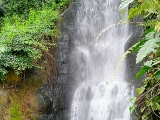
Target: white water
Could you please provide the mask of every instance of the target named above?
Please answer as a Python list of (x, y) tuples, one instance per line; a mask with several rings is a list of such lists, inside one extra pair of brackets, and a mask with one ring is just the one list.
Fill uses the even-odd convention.
[(121, 0), (80, 0), (76, 1), (78, 5), (78, 9), (76, 19), (76, 27), (75, 36), (74, 47), (71, 54), (71, 61), (73, 65), (72, 70), (74, 74), (73, 78), (77, 81), (78, 84), (74, 94), (72, 103), (71, 108), (71, 120), (129, 120), (130, 118), (129, 108), (130, 104), (130, 99), (133, 95), (133, 90), (125, 78), (126, 73), (127, 75), (127, 69), (125, 63), (123, 61), (117, 74), (111, 82), (112, 75), (115, 71), (115, 69), (120, 58), (124, 52), (124, 45), (130, 36), (129, 29), (128, 25), (119, 26), (113, 27), (103, 33), (101, 37), (97, 40), (96, 38), (100, 32), (108, 26), (118, 23), (121, 18), (121, 12), (117, 10)]

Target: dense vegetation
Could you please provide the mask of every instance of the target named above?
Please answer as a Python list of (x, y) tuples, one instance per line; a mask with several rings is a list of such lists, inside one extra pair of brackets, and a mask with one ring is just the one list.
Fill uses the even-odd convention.
[[(44, 39), (44, 36), (57, 38), (59, 35), (59, 31), (56, 25), (56, 21), (59, 19), (61, 11), (66, 8), (68, 4), (71, 0), (0, 0), (0, 80), (5, 80), (7, 73), (12, 69), (16, 74), (20, 74), (27, 69), (35, 67), (39, 67), (37, 62), (42, 56), (44, 51), (48, 51), (48, 45), (54, 45), (56, 44), (48, 39)], [(122, 9), (131, 3), (129, 11), (128, 21), (135, 17), (139, 15), (143, 17), (144, 21), (140, 23), (135, 23), (144, 27), (145, 31), (144, 37), (128, 50), (127, 53), (135, 53), (135, 51), (138, 51), (136, 61), (138, 63), (145, 59), (144, 65), (142, 66), (140, 70), (135, 77), (135, 79), (140, 78), (143, 74), (145, 77), (141, 84), (141, 87), (136, 90), (139, 95), (135, 98), (130, 99), (134, 104), (134, 106), (130, 107), (131, 111), (137, 110), (137, 119), (148, 120), (156, 120), (160, 119), (160, 0), (122, 0), (122, 4), (120, 5), (120, 9)]]
[[(17, 75), (20, 74), (27, 69), (35, 67), (39, 67), (37, 63), (37, 62), (42, 56), (43, 52), (48, 50), (47, 46), (51, 45), (55, 45), (55, 43), (49, 39), (44, 39), (53, 37), (56, 38), (59, 36), (59, 31), (57, 27), (56, 23), (60, 16), (60, 13), (67, 7), (70, 0), (1, 0), (0, 3), (0, 23), (1, 21), (0, 28), (0, 80), (4, 80), (7, 74), (10, 70), (15, 72)], [(43, 37), (46, 36), (48, 37)]]
[(136, 89), (136, 91), (139, 96), (136, 97), (131, 99), (131, 102), (135, 103), (133, 104), (135, 105), (129, 108), (131, 112), (135, 110), (137, 115), (137, 119), (140, 120), (159, 120), (160, 118), (160, 1), (158, 0), (122, 0), (122, 2), (120, 6), (120, 9), (122, 9), (128, 5), (130, 4), (129, 14), (128, 17), (128, 21), (137, 16), (142, 16), (144, 21), (140, 23), (135, 23), (141, 25), (144, 27), (145, 31), (144, 37), (140, 40), (135, 45), (130, 48), (127, 52), (130, 52), (135, 53), (135, 51), (138, 51), (136, 59), (136, 63), (143, 61), (141, 60), (145, 60), (144, 64), (141, 68), (140, 70), (135, 77), (135, 80), (143, 75), (145, 75), (144, 79), (141, 83), (141, 87)]

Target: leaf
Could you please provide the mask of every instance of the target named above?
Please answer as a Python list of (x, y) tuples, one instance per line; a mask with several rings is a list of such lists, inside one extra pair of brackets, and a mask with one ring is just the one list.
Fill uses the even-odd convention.
[(136, 91), (138, 95), (139, 93), (139, 95), (143, 93), (145, 89), (144, 87), (140, 87), (142, 88), (137, 88)]
[(149, 70), (151, 68), (148, 66), (144, 66), (142, 67), (141, 67), (140, 71), (137, 73), (135, 78), (133, 79), (135, 80), (139, 78)]
[(144, 101), (146, 102), (146, 106), (149, 106), (150, 105), (150, 101), (148, 100)]
[(146, 38), (147, 42), (145, 42), (145, 43), (140, 49), (138, 52), (136, 59), (136, 63), (138, 63), (142, 61), (147, 55), (148, 54), (152, 52), (155, 52), (155, 48), (159, 47), (158, 43), (160, 40), (160, 38), (157, 34), (154, 38), (154, 32), (151, 32), (147, 34), (145, 38)]
[(154, 31), (154, 30), (153, 26), (152, 28), (150, 28), (145, 31), (145, 35), (147, 35), (149, 33)]
[(134, 97), (130, 99), (131, 103), (133, 103), (133, 105), (136, 101), (136, 97)]
[(159, 31), (160, 29), (160, 22), (157, 22), (155, 26), (155, 31)]
[(144, 39), (142, 39), (142, 41), (141, 39), (135, 47), (133, 47), (132, 52), (133, 54), (138, 50), (140, 49), (142, 45), (145, 45), (143, 44), (147, 41)]
[(152, 67), (152, 65), (153, 61), (151, 59), (150, 61), (146, 61), (144, 64), (144, 66)]
[(155, 72), (154, 77), (156, 77), (158, 80), (160, 77), (160, 70), (159, 70)]
[(119, 7), (119, 11), (120, 10), (124, 8), (134, 1), (135, 0), (122, 0), (122, 2)]
[(160, 104), (157, 102), (153, 102), (152, 104), (152, 108), (155, 110), (160, 110)]
[(135, 109), (136, 107), (135, 106), (130, 106), (129, 108), (131, 114)]

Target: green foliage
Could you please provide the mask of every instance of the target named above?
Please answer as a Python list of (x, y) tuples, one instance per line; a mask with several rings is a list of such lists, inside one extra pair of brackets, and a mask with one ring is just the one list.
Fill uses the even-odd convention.
[(131, 103), (133, 103), (133, 105), (136, 101), (136, 97), (134, 97), (130, 99)]
[(146, 34), (144, 39), (147, 41), (144, 43), (144, 46), (143, 44), (138, 52), (136, 60), (136, 63), (138, 63), (144, 59), (149, 53), (154, 52), (157, 50), (155, 49), (159, 47), (158, 42), (160, 42), (160, 38), (159, 35), (160, 37), (160, 32), (156, 33), (152, 32), (149, 32), (147, 35)]
[[(41, 58), (43, 51), (47, 51), (48, 49), (47, 45), (56, 45), (52, 41), (43, 39), (42, 40), (43, 36), (48, 36), (56, 38), (59, 36), (59, 31), (56, 25), (56, 21), (59, 19), (60, 15), (59, 11), (61, 11), (60, 9), (65, 6), (68, 2), (68, 0), (63, 1), (59, 0), (59, 1), (46, 0), (39, 2), (36, 0), (31, 0), (30, 2), (27, 0), (22, 1), (14, 0), (13, 1), (7, 0), (8, 1), (3, 1), (5, 5), (9, 7), (9, 6), (12, 8), (8, 8), (4, 18), (3, 19), (3, 24), (1, 28), (0, 37), (1, 41), (0, 42), (0, 80), (1, 80), (5, 79), (5, 75), (9, 72), (7, 71), (11, 69), (17, 74), (20, 74), (27, 69), (34, 67), (39, 68), (38, 64), (37, 66), (37, 61)], [(11, 5), (14, 3), (13, 7)], [(19, 7), (21, 8), (19, 11)], [(27, 10), (27, 12), (24, 11)], [(26, 17), (23, 16), (28, 16)]]
[(57, 12), (50, 9), (45, 9), (41, 11), (30, 10), (29, 18), (25, 21), (16, 15), (15, 14), (12, 18), (6, 17), (4, 19), (4, 25), (1, 29), (0, 37), (1, 39), (1, 46), (3, 46), (3, 50), (1, 50), (0, 57), (0, 73), (4, 75), (7, 73), (7, 68), (11, 68), (18, 74), (25, 70), (26, 69), (34, 67), (32, 66), (37, 66), (36, 63), (37, 59), (38, 59), (42, 56), (42, 52), (43, 50), (47, 50), (47, 48), (44, 44), (48, 41), (44, 41), (40, 40), (42, 34), (57, 35), (53, 34), (57, 29), (54, 23), (57, 19), (59, 17)]
[(150, 68), (149, 66), (144, 66), (142, 67), (141, 67), (140, 71), (137, 73), (135, 78), (134, 79), (134, 80), (139, 78), (147, 72)]
[(145, 18), (149, 16), (146, 16), (153, 13), (158, 13), (159, 9), (160, 11), (159, 4), (160, 1), (158, 0), (137, 0), (139, 1), (134, 0), (136, 1), (136, 6), (131, 8), (129, 11), (129, 18), (132, 18), (136, 16), (137, 15), (143, 15)]
[[(136, 75), (135, 79), (139, 78), (143, 75), (145, 75), (145, 79), (141, 82), (141, 87), (136, 89), (136, 91), (139, 96), (138, 95), (135, 104), (129, 108), (132, 113), (135, 110), (137, 110), (139, 114), (138, 119), (139, 120), (156, 120), (160, 119), (160, 88), (159, 90), (160, 82), (160, 16), (160, 1), (158, 0), (134, 0), (132, 4), (130, 6), (128, 20), (129, 20), (139, 15), (143, 17), (144, 19), (143, 25), (145, 28), (145, 33), (144, 38), (132, 47), (131, 48), (132, 53), (135, 53), (135, 51), (138, 51), (136, 59), (136, 63), (140, 62), (146, 58), (144, 64)], [(131, 0), (123, 0), (121, 6), (121, 8), (125, 7), (129, 3), (131, 3)], [(131, 49), (127, 50), (130, 51), (130, 50)]]
[(14, 102), (10, 109), (10, 113), (11, 119), (9, 120), (22, 120), (22, 115), (21, 111), (20, 106), (15, 100)]
[(30, 12), (30, 9), (40, 10), (43, 7), (51, 5), (57, 5), (52, 3), (56, 2), (53, 0), (2, 0), (2, 3), (1, 8), (4, 10), (5, 14), (5, 15), (10, 16), (14, 15), (14, 14), (18, 15), (22, 15), (23, 17), (27, 17)]
[(134, 106), (130, 106), (129, 108), (130, 112), (133, 112), (134, 111), (136, 107)]
[(1, 4), (0, 5), (0, 9), (4, 11), (5, 16), (11, 16), (15, 14), (23, 17), (24, 18), (28, 18), (29, 12), (30, 14), (30, 9), (39, 10), (43, 10), (41, 9), (46, 8), (46, 6), (51, 8), (55, 10), (56, 8), (59, 12), (59, 10), (64, 10), (71, 0), (2, 0)]

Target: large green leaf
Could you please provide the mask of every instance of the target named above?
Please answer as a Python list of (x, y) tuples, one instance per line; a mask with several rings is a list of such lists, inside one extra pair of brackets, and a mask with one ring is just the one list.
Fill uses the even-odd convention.
[(145, 31), (145, 35), (147, 35), (149, 33), (154, 31), (154, 28), (152, 27), (150, 28)]
[(136, 89), (136, 93), (140, 95), (141, 94), (144, 92), (145, 88), (143, 87), (139, 88)]
[(143, 44), (147, 41), (144, 39), (142, 39), (142, 41), (141, 39), (135, 47), (133, 47), (132, 52), (133, 54), (140, 49), (142, 45), (145, 45)]
[(144, 66), (142, 67), (141, 67), (140, 71), (137, 73), (135, 78), (133, 79), (135, 80), (139, 78), (147, 72), (150, 68), (149, 66)]
[(134, 1), (135, 0), (122, 0), (122, 2), (119, 7), (120, 10), (124, 8)]
[(148, 41), (143, 44), (145, 45), (142, 45), (142, 46), (138, 52), (136, 60), (136, 63), (138, 63), (142, 61), (147, 55), (148, 54), (152, 52), (153, 52), (157, 51), (154, 49), (159, 47), (158, 42), (160, 42), (160, 39), (159, 34), (154, 35), (156, 34), (153, 32), (151, 32), (149, 33), (145, 36), (145, 39)]

